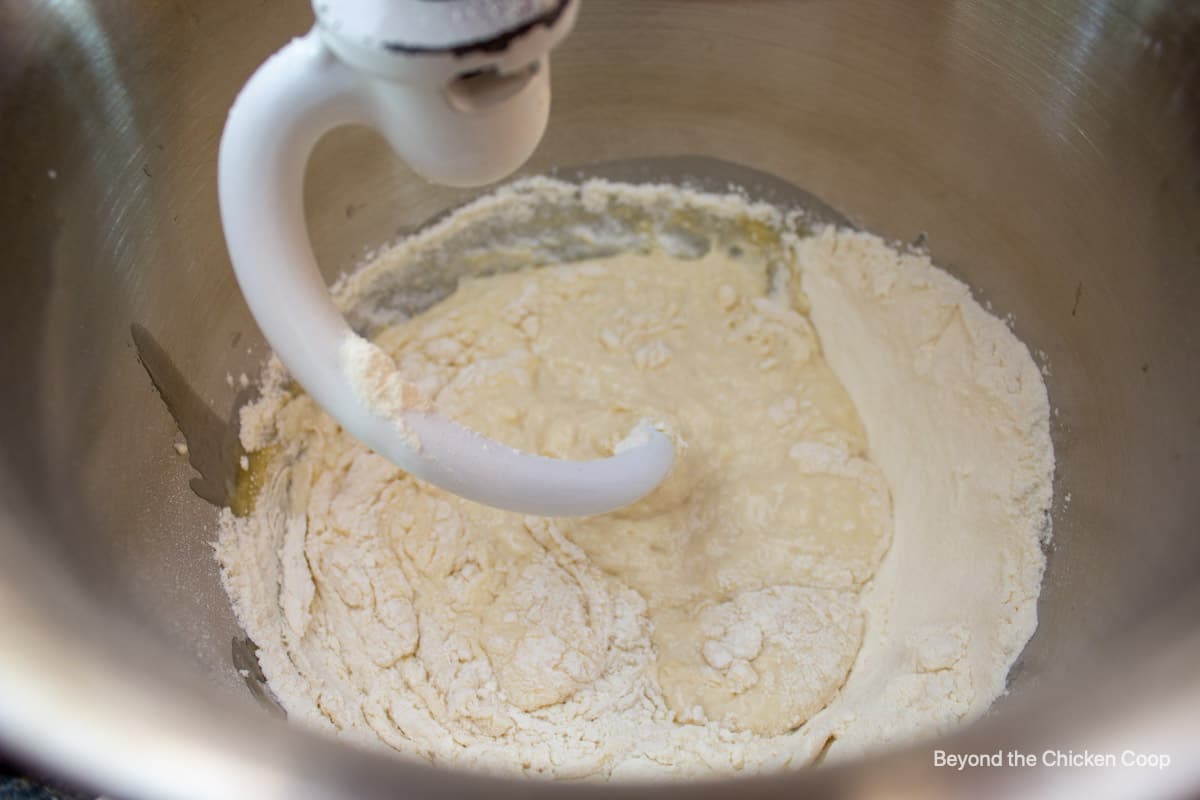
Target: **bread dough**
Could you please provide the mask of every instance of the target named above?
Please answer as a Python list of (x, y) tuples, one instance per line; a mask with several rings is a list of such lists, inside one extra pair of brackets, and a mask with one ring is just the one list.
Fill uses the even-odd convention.
[[(448, 416), (508, 445), (561, 458), (606, 457), (642, 418), (656, 421), (677, 439), (677, 463), (663, 485), (645, 499), (616, 513), (576, 519), (537, 519), (470, 503), (410, 477), (340, 430), (304, 395), (277, 412), (283, 469), (273, 479), (286, 486), (291, 556), (281, 566), (289, 642), (315, 709), (341, 730), (385, 726), (402, 747), (438, 759), (471, 757), (479, 746), (518, 748), (531, 725), (572, 717), (583, 731), (592, 728), (587, 756), (608, 770), (640, 752), (605, 733), (606, 707), (621, 708), (641, 737), (687, 724), (715, 739), (724, 731), (772, 736), (798, 727), (827, 703), (845, 680), (862, 640), (863, 618), (856, 595), (889, 545), (891, 504), (880, 470), (862, 458), (864, 433), (850, 400), (822, 358), (812, 325), (768, 291), (766, 270), (717, 252), (693, 261), (638, 254), (467, 281), (449, 298), (419, 317), (386, 330), (376, 340), (406, 382), (417, 386)], [(558, 772), (562, 755), (526, 753), (527, 769)], [(670, 759), (676, 767), (695, 759), (683, 749)]]
[[(263, 398), (243, 413), (243, 438), (266, 466), (255, 510), (247, 517), (224, 514), (217, 550), (227, 588), (274, 693), (294, 720), (433, 761), (560, 777), (686, 775), (808, 764), (820, 751), (848, 752), (966, 720), (1003, 690), (1003, 675), (1032, 631), (1051, 464), (1026, 457), (1050, 453), (1035, 387), (1028, 409), (996, 397), (988, 365), (1004, 359), (1028, 381), (1028, 353), (1013, 337), (954, 310), (977, 305), (953, 281), (903, 293), (906, 281), (940, 273), (921, 258), (904, 279), (893, 274), (903, 258), (872, 236), (832, 232), (791, 243), (794, 261), (780, 274), (715, 248), (699, 259), (637, 253), (464, 281), (450, 298), (375, 337), (403, 381), (449, 417), (516, 448), (574, 460), (607, 456), (641, 420), (653, 420), (675, 437), (678, 460), (664, 484), (641, 502), (613, 513), (575, 520), (530, 517), (480, 506), (413, 479), (347, 435), (305, 395), (287, 392), (277, 363), (268, 374)], [(933, 428), (924, 451), (897, 431), (924, 400), (956, 434), (961, 421), (1008, 436), (1013, 426), (990, 421), (1015, 412), (1030, 433), (1016, 448), (977, 452), (942, 442)], [(808, 312), (808, 280), (824, 303), (812, 316), (844, 330), (835, 350), (839, 366), (870, 399), (872, 435), (888, 441), (886, 479), (849, 395), (826, 360)], [(940, 340), (921, 326), (944, 317), (981, 336), (950, 357), (977, 370), (949, 390), (907, 375), (913, 364), (938, 369)], [(879, 582), (873, 579), (893, 537), (890, 481), (903, 483), (904, 530)], [(976, 516), (958, 500), (971, 495), (976, 464), (982, 478), (1028, 476), (987, 485)], [(853, 364), (864, 346), (878, 373), (899, 384), (882, 389)], [(891, 401), (899, 409), (891, 427), (879, 423)], [(955, 476), (949, 496), (937, 493), (941, 475)], [(878, 331), (855, 331), (861, 317), (880, 322)], [(1019, 492), (1027, 506), (997, 515)], [(844, 242), (852, 263), (842, 266), (837, 245)], [(944, 511), (963, 529), (941, 526)], [(936, 505), (912, 504), (921, 491)], [(948, 544), (959, 529), (963, 549)]]

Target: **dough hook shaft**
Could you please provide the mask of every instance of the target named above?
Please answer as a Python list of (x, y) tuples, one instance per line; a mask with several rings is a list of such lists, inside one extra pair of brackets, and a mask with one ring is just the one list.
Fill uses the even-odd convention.
[[(411, 18), (409, 36), (369, 35), (357, 27), (370, 0), (317, 3), (318, 26), (271, 57), (252, 76), (231, 108), (219, 151), (219, 196), (225, 236), (238, 281), (261, 330), (290, 373), (344, 429), (411, 474), (463, 497), (510, 510), (541, 515), (582, 515), (606, 512), (634, 502), (654, 489), (669, 472), (675, 453), (669, 437), (649, 427), (629, 439), (631, 446), (609, 458), (586, 461), (559, 460), (518, 451), (465, 428), (427, 408), (404, 410), (397, 420), (357, 394), (347, 374), (339, 349), (354, 334), (335, 306), (317, 266), (306, 229), (302, 203), (305, 165), (316, 142), (333, 127), (355, 124), (376, 128), (415, 170), (434, 181), (454, 185), (479, 185), (500, 179), (519, 167), (535, 148), (545, 127), (549, 103), (548, 51), (571, 28), (576, 2), (504, 3), (500, 19), (532, 4), (541, 16), (473, 38), (468, 45), (450, 46), (436, 18)], [(477, 2), (408, 3), (436, 15), (442, 7), (497, 5)], [(402, 15), (395, 2), (382, 4), (393, 16), (382, 24), (395, 26)], [(379, 16), (364, 17), (379, 26)]]

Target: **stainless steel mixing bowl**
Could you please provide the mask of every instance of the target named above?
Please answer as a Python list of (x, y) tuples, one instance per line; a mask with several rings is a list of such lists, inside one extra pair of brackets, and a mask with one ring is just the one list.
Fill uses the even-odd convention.
[[(554, 57), (555, 102), (549, 132), (529, 171), (614, 159), (682, 154), (713, 157), (766, 171), (808, 189), (867, 228), (898, 240), (926, 239), (936, 259), (973, 285), (1046, 362), (1058, 463), (1055, 527), (1037, 634), (1011, 677), (1012, 692), (995, 713), (956, 737), (814, 772), (694, 786), (695, 796), (1108, 796), (1200, 792), (1200, 606), (1191, 590), (1200, 576), (1200, 40), (1200, 4), (1186, 0), (917, 0), (589, 0), (575, 33)], [(312, 19), (305, 1), (0, 0), (0, 386), (0, 741), (6, 751), (121, 798), (373, 797), (566, 792), (568, 787), (489, 780), (365, 752), (294, 729), (262, 710), (237, 672), (254, 668), (221, 590), (208, 543), (236, 461), (230, 419), (242, 389), (225, 378), (256, 370), (265, 349), (233, 281), (217, 219), (215, 152), (226, 109), (253, 67)], [(467, 196), (420, 183), (370, 134), (345, 129), (322, 143), (311, 166), (306, 201), (318, 253), (330, 277), (353, 264), (363, 249), (416, 226)], [(959, 752), (1138, 749), (1172, 754), (1168, 769), (935, 769), (933, 747)], [(191, 464), (176, 455), (177, 422), (189, 439)]]

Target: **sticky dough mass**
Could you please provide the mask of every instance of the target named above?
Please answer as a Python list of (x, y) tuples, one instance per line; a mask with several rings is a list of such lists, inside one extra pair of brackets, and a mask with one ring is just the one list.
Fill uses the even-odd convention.
[[(665, 483), (643, 501), (614, 513), (577, 520), (529, 517), (478, 506), (413, 479), (344, 433), (307, 395), (290, 391), (278, 362), (267, 371), (261, 400), (243, 409), (241, 434), (262, 485), (250, 514), (223, 513), (216, 549), (222, 578), (272, 691), (292, 719), (364, 744), (447, 764), (564, 778), (677, 777), (800, 766), (951, 728), (981, 714), (1004, 689), (1007, 671), (1035, 628), (1053, 467), (1045, 386), (1028, 350), (957, 281), (916, 254), (898, 252), (871, 235), (829, 229), (789, 244), (787, 264), (777, 274), (715, 248), (698, 260), (638, 253), (464, 281), (450, 298), (376, 336), (414, 397), (427, 396), (448, 416), (514, 447), (560, 457), (605, 457), (643, 419), (660, 423), (677, 441), (677, 462)], [(598, 197), (640, 190), (599, 184)]]
[(284, 637), (297, 674), (284, 678), (290, 711), (323, 718), (339, 730), (371, 731), (398, 748), (441, 759), (494, 751), (509, 764), (533, 729), (574, 721), (585, 740), (521, 753), (519, 766), (536, 771), (610, 771), (626, 760), (646, 759), (645, 739), (658, 739), (670, 751), (658, 760), (679, 768), (704, 759), (680, 740), (774, 736), (795, 728), (825, 706), (845, 680), (862, 641), (864, 621), (857, 594), (890, 543), (888, 486), (877, 468), (863, 458), (864, 430), (844, 389), (823, 360), (812, 324), (787, 302), (769, 297), (766, 270), (716, 252), (698, 261), (638, 254), (465, 281), (449, 299), (376, 337), (401, 374), (454, 419), (514, 447), (563, 458), (605, 457), (643, 419), (661, 424), (677, 441), (677, 462), (663, 485), (641, 502), (612, 514), (576, 519), (531, 518), (466, 502), (405, 474), (343, 432), (305, 395), (289, 400), (276, 414), (277, 438), (285, 449), (273, 488), (285, 497), (279, 558)]
[[(723, 720), (730, 728), (771, 735), (796, 727), (824, 705), (845, 678), (861, 640), (862, 623), (853, 593), (873, 571), (889, 540), (888, 490), (877, 469), (859, 457), (866, 442), (852, 404), (823, 360), (810, 322), (784, 304), (767, 298), (766, 272), (717, 254), (692, 263), (639, 254), (470, 282), (416, 323), (392, 328), (377, 343), (395, 358), (400, 374), (422, 385), (445, 413), (512, 446), (565, 459), (608, 456), (639, 420), (654, 420), (677, 438), (679, 459), (665, 483), (644, 501), (610, 515), (545, 522), (451, 500), (466, 533), (463, 553), (486, 552), (464, 602), (446, 622), (454, 631), (482, 617), (477, 637), (505, 700), (525, 712), (566, 701), (609, 671), (611, 629), (594, 612), (632, 588), (646, 605), (655, 675), (668, 707), (679, 721)], [(448, 497), (407, 479), (404, 507), (440, 506)], [(448, 572), (435, 566), (419, 594), (437, 599)], [(415, 521), (394, 534), (406, 540), (428, 538), (430, 524)], [(606, 600), (594, 606), (583, 571), (599, 580)], [(562, 541), (565, 551), (537, 540)]]

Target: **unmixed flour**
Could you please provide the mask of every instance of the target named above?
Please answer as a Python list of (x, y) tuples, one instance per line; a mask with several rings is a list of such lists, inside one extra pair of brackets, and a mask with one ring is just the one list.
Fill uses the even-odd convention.
[[(773, 269), (721, 247), (685, 257), (654, 249), (464, 281), (448, 299), (353, 346), (382, 403), (433, 402), (441, 412), (509, 445), (567, 459), (609, 456), (640, 419), (658, 420), (677, 441), (677, 463), (661, 488), (627, 510), (579, 520), (528, 517), (471, 504), (413, 479), (348, 436), (305, 395), (287, 392), (279, 365), (269, 368), (261, 399), (243, 411), (243, 444), (272, 455), (252, 514), (223, 517), (217, 549), (227, 590), (275, 695), (293, 718), (353, 739), (446, 763), (569, 778), (675, 776), (805, 765), (823, 751), (832, 759), (971, 719), (1003, 691), (1006, 672), (1034, 629), (1053, 465), (1044, 384), (1025, 347), (946, 273), (867, 234), (827, 229), (810, 236), (782, 235), (788, 257)], [(538, 191), (581, 194), (587, 202), (648, 191), (601, 182), (577, 188), (542, 180)], [(747, 214), (747, 203), (730, 196), (708, 206)], [(658, 187), (654, 199), (676, 202), (688, 193)]]

